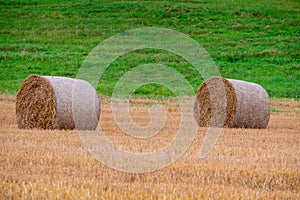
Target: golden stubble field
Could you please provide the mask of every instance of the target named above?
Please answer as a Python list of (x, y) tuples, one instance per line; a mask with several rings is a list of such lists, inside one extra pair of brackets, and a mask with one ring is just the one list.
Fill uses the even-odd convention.
[[(15, 113), (15, 96), (0, 95), (0, 199), (300, 199), (300, 102), (286, 99), (276, 99), (271, 101), (272, 114), (268, 128), (264, 130), (248, 129), (224, 129), (215, 147), (205, 159), (199, 159), (196, 154), (199, 150), (206, 132), (207, 128), (200, 128), (197, 136), (187, 153), (174, 163), (163, 169), (151, 173), (133, 174), (118, 171), (105, 166), (91, 155), (84, 147), (76, 131), (22, 130), (17, 128)], [(180, 117), (179, 109), (175, 102), (161, 102), (168, 112), (168, 119), (161, 133), (149, 139), (134, 139), (124, 134), (115, 124), (112, 117), (110, 104), (108, 99), (102, 99), (102, 109), (100, 123), (102, 128), (112, 142), (127, 150), (142, 152), (152, 151), (162, 147), (170, 142), (178, 127), (177, 121)], [(133, 101), (130, 111), (132, 117), (139, 125), (147, 125), (149, 118), (147, 111), (150, 105), (157, 101), (137, 99)]]

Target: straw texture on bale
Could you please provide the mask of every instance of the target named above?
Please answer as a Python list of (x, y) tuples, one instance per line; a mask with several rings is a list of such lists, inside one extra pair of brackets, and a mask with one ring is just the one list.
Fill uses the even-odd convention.
[[(94, 111), (98, 121), (87, 119), (78, 119), (85, 121), (93, 121), (95, 122), (81, 128), (76, 126), (77, 129), (95, 130), (97, 126), (100, 114), (100, 100), (93, 87), (86, 81), (63, 77), (49, 76), (30, 75), (21, 85), (16, 98), (16, 109), (17, 123), (19, 128), (28, 129), (34, 128), (43, 129), (74, 129), (75, 127), (73, 112), (81, 112), (83, 108), (78, 108), (74, 107), (72, 108), (74, 88), (77, 82), (84, 86), (83, 89), (90, 92), (94, 99), (94, 105), (89, 105)], [(81, 96), (82, 100), (87, 97)]]
[[(269, 97), (267, 93), (264, 88), (257, 84), (238, 80), (228, 79), (220, 77), (212, 77), (204, 82), (200, 87), (197, 94), (197, 99), (195, 109), (196, 113), (195, 114), (196, 119), (199, 125), (205, 127), (212, 126), (212, 101), (217, 101), (216, 105), (221, 104), (227, 103), (226, 109), (224, 109), (225, 114), (223, 115), (225, 118), (223, 124), (222, 122), (223, 127), (240, 128), (266, 128), (268, 124), (270, 117), (270, 102)], [(223, 89), (220, 87), (224, 87), (226, 96), (226, 99), (223, 103), (223, 101), (220, 95), (224, 93), (218, 92), (214, 92)], [(215, 95), (211, 97), (210, 92), (212, 89)], [(215, 113), (222, 112), (222, 110), (217, 111)]]

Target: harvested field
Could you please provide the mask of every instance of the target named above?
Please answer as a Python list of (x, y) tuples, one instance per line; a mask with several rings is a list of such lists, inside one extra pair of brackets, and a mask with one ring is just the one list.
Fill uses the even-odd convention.
[[(208, 157), (201, 159), (196, 156), (206, 132), (206, 128), (200, 128), (197, 136), (189, 151), (173, 164), (163, 169), (151, 173), (139, 174), (131, 174), (114, 170), (100, 163), (85, 149), (76, 131), (50, 130), (24, 130), (18, 129), (15, 115), (15, 96), (0, 95), (0, 199), (198, 199), (202, 198), (207, 199), (300, 199), (300, 102), (288, 99), (279, 99), (271, 100), (271, 116), (268, 128), (263, 130), (253, 129), (224, 129), (215, 147)], [(147, 111), (150, 105), (160, 102), (166, 108), (168, 119), (161, 133), (149, 139), (134, 139), (124, 134), (113, 121), (109, 99), (102, 98), (100, 124), (111, 141), (127, 150), (142, 152), (152, 151), (162, 147), (169, 143), (178, 127), (178, 121), (180, 117), (179, 108), (175, 101), (160, 101), (139, 99), (131, 101), (130, 113), (133, 119), (140, 125), (145, 125), (149, 123), (149, 117)]]

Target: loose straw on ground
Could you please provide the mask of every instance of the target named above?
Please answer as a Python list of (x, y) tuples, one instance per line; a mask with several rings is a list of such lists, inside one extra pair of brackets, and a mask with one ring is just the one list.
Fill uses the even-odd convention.
[[(100, 100), (95, 90), (88, 82), (81, 80), (63, 77), (48, 76), (30, 75), (21, 85), (16, 98), (16, 109), (17, 123), (19, 128), (28, 129), (34, 128), (43, 129), (79, 129), (92, 130), (96, 129), (99, 120), (100, 112)], [(77, 102), (75, 102), (77, 107), (73, 106), (74, 102), (74, 90), (77, 83), (80, 83), (82, 94), (89, 92), (89, 95), (81, 95), (82, 106)], [(75, 119), (73, 113), (83, 112), (88, 109), (92, 111), (91, 115), (85, 115), (81, 118)], [(85, 105), (85, 98), (91, 98), (95, 98), (91, 101), (95, 103), (93, 104)], [(78, 125), (76, 127), (76, 121), (90, 122), (88, 124)], [(77, 90), (77, 98), (81, 91)]]
[[(242, 128), (266, 128), (268, 124), (270, 116), (270, 102), (269, 97), (267, 93), (264, 88), (259, 85), (254, 83), (237, 80), (228, 79), (220, 77), (214, 77), (205, 81), (200, 87), (197, 94), (197, 99), (195, 108), (197, 121), (200, 126), (210, 126), (212, 122), (212, 101), (217, 101), (216, 105), (224, 103), (221, 97), (218, 92), (213, 92), (218, 95), (214, 95), (211, 100), (210, 93), (211, 90), (217, 91), (223, 89), (219, 87), (224, 87), (226, 96), (227, 104), (226, 109), (224, 109), (225, 115), (224, 114), (223, 127)], [(218, 110), (215, 112), (218, 113)]]

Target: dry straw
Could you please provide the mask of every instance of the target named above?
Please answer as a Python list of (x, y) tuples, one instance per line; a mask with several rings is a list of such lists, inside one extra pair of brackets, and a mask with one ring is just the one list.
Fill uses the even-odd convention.
[[(270, 116), (270, 102), (269, 97), (266, 91), (259, 85), (254, 83), (237, 80), (228, 79), (220, 77), (214, 77), (205, 81), (200, 87), (197, 94), (197, 99), (195, 108), (197, 121), (200, 126), (210, 126), (212, 123), (212, 111), (213, 109), (211, 101), (216, 101), (215, 105), (225, 104), (224, 103), (221, 96), (223, 93), (214, 91), (221, 91), (222, 87), (224, 87), (227, 101), (227, 106), (224, 110), (225, 114), (223, 115), (225, 118), (222, 124), (224, 127), (241, 128), (266, 128), (268, 124)], [(211, 99), (210, 91), (213, 91), (214, 94)], [(220, 113), (223, 111), (221, 109), (216, 111), (216, 113)]]
[[(32, 128), (47, 129), (74, 129), (75, 127), (73, 112), (82, 112), (82, 108), (78, 108), (78, 111), (76, 107), (72, 111), (73, 94), (75, 83), (80, 81), (80, 83), (86, 91), (91, 91), (91, 95), (96, 99), (93, 101), (96, 105), (88, 105), (95, 111), (95, 115), (98, 119), (97, 122), (91, 123), (87, 126), (80, 127), (76, 127), (76, 129), (83, 129), (94, 130), (97, 126), (100, 114), (100, 100), (93, 87), (88, 82), (80, 80), (62, 77), (48, 76), (31, 75), (21, 84), (16, 100), (16, 114), (18, 127), (28, 129)], [(76, 121), (94, 121), (91, 119), (76, 119)], [(89, 116), (85, 114), (84, 118), (89, 118)], [(86, 96), (82, 96), (83, 101)]]

